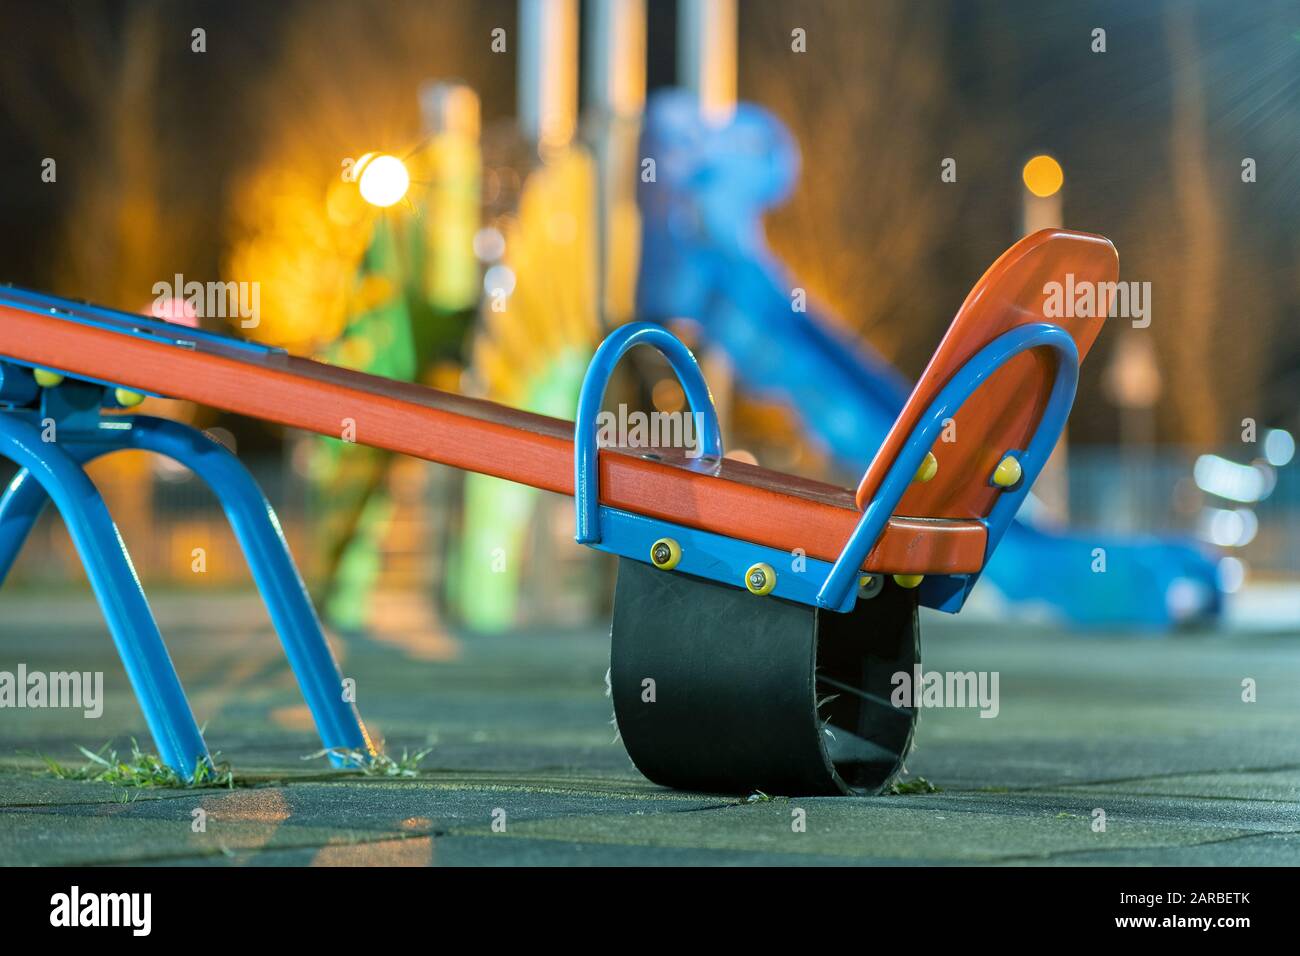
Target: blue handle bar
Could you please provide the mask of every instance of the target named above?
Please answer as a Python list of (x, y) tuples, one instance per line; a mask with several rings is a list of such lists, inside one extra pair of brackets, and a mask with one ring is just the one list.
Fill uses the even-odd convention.
[(575, 424), (575, 467), (574, 482), (576, 541), (587, 545), (600, 542), (598, 450), (596, 422), (609, 378), (623, 355), (635, 346), (646, 345), (656, 348), (668, 360), (684, 390), (691, 411), (702, 417), (702, 426), (699, 438), (703, 457), (719, 461), (722, 456), (721, 433), (712, 397), (702, 372), (693, 354), (676, 336), (661, 326), (643, 321), (622, 326), (610, 334), (596, 351), (584, 377), (578, 402)]

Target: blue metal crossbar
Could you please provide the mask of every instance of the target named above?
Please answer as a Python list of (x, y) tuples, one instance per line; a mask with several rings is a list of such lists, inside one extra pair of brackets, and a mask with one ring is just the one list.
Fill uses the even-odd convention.
[[(0, 300), (4, 305), (31, 312), (52, 313), (84, 325), (166, 342), (183, 348), (199, 343), (215, 350), (263, 356), (288, 356), (284, 349), (201, 329), (111, 309), (89, 303), (78, 302), (12, 286), (0, 286)], [(17, 361), (6, 357), (6, 361)]]

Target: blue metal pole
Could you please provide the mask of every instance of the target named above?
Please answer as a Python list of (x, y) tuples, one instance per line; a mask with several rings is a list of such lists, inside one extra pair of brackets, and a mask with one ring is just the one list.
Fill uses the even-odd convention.
[(14, 476), (0, 501), (0, 586), (2, 586), (31, 530), (49, 498), (37, 481), (32, 478), (30, 470), (23, 468)]
[[(279, 636), (326, 749), (374, 755), (375, 750), (354, 703), (343, 699), (341, 674), (329, 648), (274, 511), (243, 464), (224, 447), (197, 430), (177, 422), (138, 415), (101, 418), (105, 430), (93, 435), (77, 434), (75, 444), (67, 443), (69, 455), (82, 463), (128, 447), (164, 455), (188, 467), (205, 481), (222, 504)], [(44, 490), (25, 468), (15, 477), (0, 504), (0, 583), (48, 499)], [(353, 765), (349, 759), (331, 753), (333, 765), (343, 767)]]
[(125, 547), (99, 492), (73, 457), (53, 443), (43, 441), (39, 429), (15, 415), (0, 415), (0, 453), (28, 471), (57, 505), (80, 556), (163, 762), (189, 780), (201, 764), (211, 765), (211, 759)]
[[(143, 416), (132, 416), (119, 419), (132, 426), (122, 434), (131, 447), (163, 455), (188, 467), (206, 483), (220, 501), (242, 549), (325, 747), (329, 750), (346, 750), (372, 756), (376, 753), (353, 702), (344, 700), (341, 673), (328, 645), (305, 586), (297, 570), (275, 512), (246, 468), (227, 448), (196, 429), (174, 421)], [(335, 766), (355, 766), (353, 761), (331, 753)]]

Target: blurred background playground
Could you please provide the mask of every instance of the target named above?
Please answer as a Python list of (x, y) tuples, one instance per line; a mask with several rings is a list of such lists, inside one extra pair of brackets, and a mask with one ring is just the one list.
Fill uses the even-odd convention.
[[(981, 584), (975, 614), (1150, 632), (1217, 625), (1288, 628), (1300, 614), (1300, 487), (1293, 435), (1300, 431), (1300, 150), (1300, 20), (1288, 2), (1060, 5), (927, 2), (817, 3), (528, 0), (232, 3), (15, 3), (0, 14), (0, 196), (8, 227), (0, 241), (0, 280), (224, 331), (336, 363), (569, 419), (589, 356), (608, 330), (639, 316), (668, 321), (697, 346), (718, 399), (730, 453), (769, 467), (853, 485), (894, 402), (916, 376), (969, 288), (1000, 252), (1025, 233), (1054, 224), (1104, 234), (1120, 249), (1122, 281), (1150, 282), (1149, 326), (1112, 318), (1084, 372), (1066, 440), (1036, 488), (1033, 524), (998, 580)], [(197, 423), (237, 452), (268, 493), (323, 616), (336, 634), (390, 641), (430, 660), (475, 633), (594, 626), (607, 613), (613, 562), (573, 544), (572, 501), (515, 485), (156, 398), (144, 410)], [(133, 452), (92, 466), (148, 590), (248, 590), (248, 570), (215, 501), (184, 470)], [(47, 513), (5, 584), (5, 594), (57, 595), (86, 586), (76, 555), (57, 517)], [(1039, 588), (1097, 542), (1144, 549), (1118, 590), (1099, 601)], [(258, 321), (157, 300), (155, 284), (178, 280), (256, 285)], [(635, 408), (680, 411), (684, 398), (666, 366), (642, 356), (621, 370), (617, 399)], [(834, 355), (859, 348), (858, 370), (839, 371)], [(58, 160), (54, 182), (39, 178), (46, 157)], [(1202, 559), (1212, 578), (1176, 566)]]

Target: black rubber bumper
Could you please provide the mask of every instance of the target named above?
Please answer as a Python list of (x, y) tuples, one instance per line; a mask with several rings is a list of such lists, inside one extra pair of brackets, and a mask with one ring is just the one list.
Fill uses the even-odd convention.
[(915, 593), (888, 582), (881, 592), (846, 615), (820, 610), (622, 559), (619, 564), (612, 630), (611, 689), (620, 735), (635, 765), (649, 780), (678, 789), (727, 794), (824, 795), (879, 792), (898, 770), (911, 742), (916, 712), (891, 705), (892, 676), (919, 663), (919, 637)]

